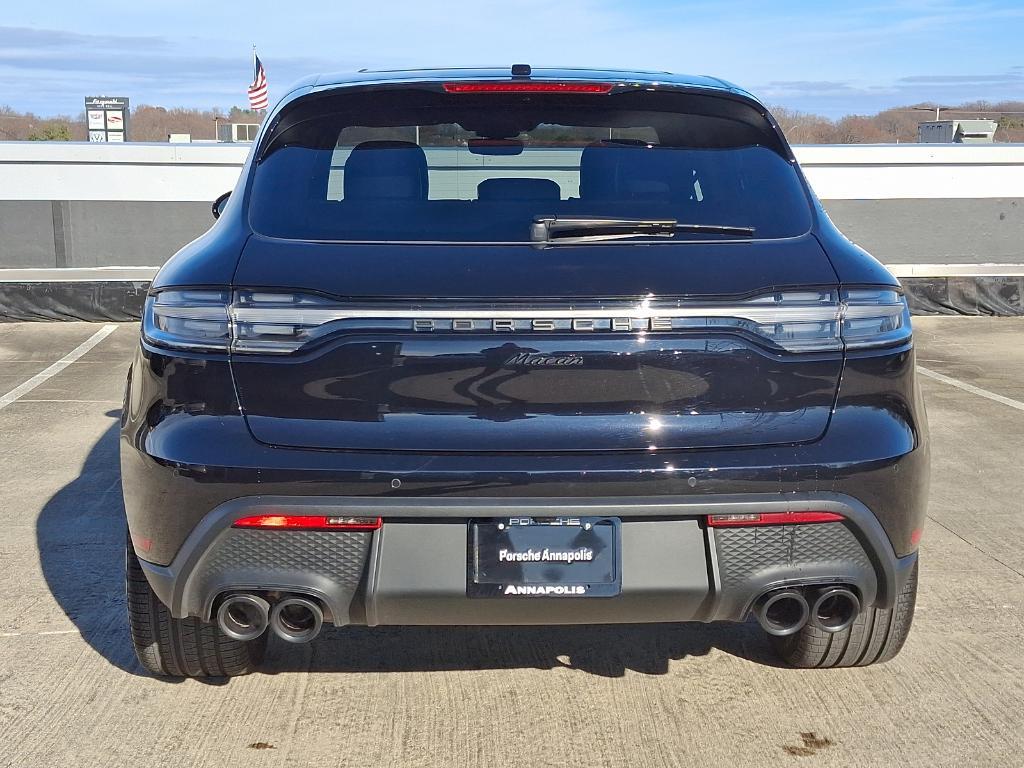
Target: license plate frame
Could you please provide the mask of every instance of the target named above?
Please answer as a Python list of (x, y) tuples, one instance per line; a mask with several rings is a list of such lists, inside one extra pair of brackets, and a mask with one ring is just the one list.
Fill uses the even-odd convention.
[(468, 521), (467, 596), (477, 598), (567, 598), (614, 597), (621, 593), (621, 521), (616, 517), (591, 516), (587, 517), (517, 517)]

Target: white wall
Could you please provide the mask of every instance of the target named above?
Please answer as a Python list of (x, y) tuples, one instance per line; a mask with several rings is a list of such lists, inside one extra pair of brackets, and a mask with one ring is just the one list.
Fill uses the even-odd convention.
[(960, 145), (906, 144), (902, 145), (810, 145), (794, 147), (797, 157), (815, 191), (822, 200), (956, 199), (975, 198), (1024, 198), (1024, 144)]
[(135, 143), (115, 144), (20, 142), (0, 142), (0, 200), (204, 201), (211, 202), (223, 192), (233, 188), (249, 149), (249, 145), (184, 145)]
[[(117, 145), (74, 143), (0, 142), (0, 200), (81, 200), (209, 202), (233, 186), (248, 151), (248, 145), (184, 145), (132, 143)], [(1024, 198), (1024, 145), (906, 145), (797, 146), (795, 152), (817, 194), (824, 200), (850, 200)]]

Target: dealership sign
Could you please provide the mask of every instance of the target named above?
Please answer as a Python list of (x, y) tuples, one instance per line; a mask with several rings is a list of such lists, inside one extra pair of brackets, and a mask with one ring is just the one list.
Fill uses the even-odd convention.
[(125, 97), (85, 97), (85, 109), (89, 142), (123, 142), (127, 140), (127, 134), (129, 118), (129, 99)]

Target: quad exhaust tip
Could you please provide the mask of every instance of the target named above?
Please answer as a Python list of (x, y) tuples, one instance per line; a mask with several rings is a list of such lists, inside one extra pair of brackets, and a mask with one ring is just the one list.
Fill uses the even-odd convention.
[(267, 601), (255, 595), (243, 594), (235, 594), (227, 597), (222, 603), (217, 612), (217, 622), (220, 629), (225, 635), (239, 641), (247, 641), (254, 640), (263, 634), (268, 627), (270, 606)]
[(297, 643), (306, 643), (312, 641), (319, 633), (323, 624), (323, 613), (318, 603), (303, 597), (288, 597), (277, 602), (274, 606), (270, 616), (270, 625), (276, 635), (288, 642)]
[(757, 619), (761, 626), (768, 634), (776, 636), (788, 636), (796, 633), (806, 624), (810, 615), (810, 609), (807, 601), (801, 592), (791, 589), (785, 589), (769, 593), (758, 602), (755, 612)]
[(811, 593), (811, 603), (809, 619), (811, 625), (825, 632), (836, 633), (845, 629), (852, 625), (860, 611), (860, 602), (856, 594), (846, 587), (826, 587)]

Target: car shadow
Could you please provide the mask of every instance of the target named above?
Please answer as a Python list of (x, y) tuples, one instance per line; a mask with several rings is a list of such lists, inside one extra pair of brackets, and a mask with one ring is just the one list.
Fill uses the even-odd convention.
[[(570, 668), (605, 677), (621, 676), (628, 670), (654, 675), (668, 673), (670, 662), (706, 655), (714, 649), (762, 664), (779, 665), (757, 624), (689, 624), (591, 625), (544, 627), (328, 627), (314, 643), (300, 647), (272, 638), (262, 670), (266, 675), (303, 671), (332, 672), (396, 672), (533, 668), (538, 669)], [(107, 412), (113, 422), (91, 449), (79, 475), (49, 499), (37, 519), (37, 541), (42, 572), (52, 595), (88, 645), (109, 663), (133, 675), (147, 675), (136, 659), (127, 627), (124, 593), (124, 512), (119, 473), (119, 410)], [(225, 680), (207, 680), (215, 685)]]
[(145, 674), (135, 657), (127, 629), (124, 590), (124, 565), (125, 515), (120, 483), (118, 440), (120, 410), (106, 412), (112, 422), (91, 449), (77, 477), (54, 494), (45, 504), (36, 521), (36, 535), (42, 573), (53, 597), (88, 645), (114, 666), (133, 674)]
[(272, 639), (261, 671), (272, 674), (300, 671), (327, 672), (416, 672), (568, 668), (603, 677), (621, 677), (629, 671), (650, 675), (668, 674), (671, 662), (708, 655), (714, 649), (754, 662), (772, 666), (781, 666), (756, 623), (739, 624), (665, 623), (659, 624), (489, 627), (366, 627), (328, 628), (312, 643), (301, 648)]

